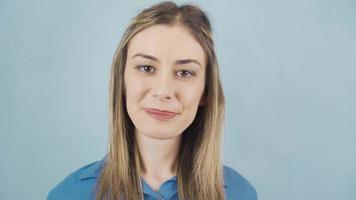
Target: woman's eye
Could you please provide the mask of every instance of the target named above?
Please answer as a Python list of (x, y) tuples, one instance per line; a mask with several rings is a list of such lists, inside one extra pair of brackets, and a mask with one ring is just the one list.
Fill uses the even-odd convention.
[(178, 75), (179, 77), (190, 78), (194, 76), (194, 73), (186, 70), (182, 70), (178, 72)]
[(136, 67), (138, 69), (143, 72), (151, 73), (154, 69), (152, 66), (148, 65), (140, 65)]

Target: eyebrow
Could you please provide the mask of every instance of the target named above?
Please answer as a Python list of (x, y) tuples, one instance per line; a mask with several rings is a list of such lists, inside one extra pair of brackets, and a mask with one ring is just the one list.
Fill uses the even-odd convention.
[[(192, 59), (179, 59), (181, 60), (176, 60), (175, 63), (177, 65), (192, 63), (195, 63), (199, 65), (200, 66), (202, 66), (200, 62), (196, 60)], [(139, 53), (135, 54), (132, 58), (137, 57), (141, 57), (157, 62), (159, 62), (158, 58), (157, 58), (153, 56), (141, 53)]]

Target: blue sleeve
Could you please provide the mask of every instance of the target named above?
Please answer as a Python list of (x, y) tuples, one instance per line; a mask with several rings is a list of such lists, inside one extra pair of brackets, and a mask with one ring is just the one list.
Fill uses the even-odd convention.
[(96, 178), (80, 178), (80, 175), (81, 171), (79, 170), (80, 171), (74, 172), (69, 175), (62, 181), (52, 189), (49, 192), (48, 197), (47, 195), (47, 200), (84, 200), (82, 199), (89, 200), (93, 200), (95, 197), (95, 192)]
[(232, 199), (237, 200), (257, 200), (257, 193), (254, 187), (240, 174), (235, 170), (233, 168), (227, 167), (227, 174), (226, 172), (228, 183), (228, 200)]
[(72, 185), (74, 180), (72, 174), (69, 175), (57, 185), (49, 191), (47, 198), (47, 200), (60, 200), (67, 199), (71, 196), (70, 192), (71, 190), (70, 185)]
[(58, 184), (49, 191), (47, 198), (47, 200), (93, 200), (95, 199), (97, 179), (99, 175), (101, 164), (101, 162), (97, 161), (85, 166), (71, 173), (66, 177)]

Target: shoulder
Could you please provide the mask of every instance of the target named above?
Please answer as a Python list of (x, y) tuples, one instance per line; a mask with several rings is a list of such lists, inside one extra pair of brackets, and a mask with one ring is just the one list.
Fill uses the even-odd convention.
[(52, 200), (69, 199), (73, 200), (86, 199), (93, 199), (94, 195), (94, 191), (97, 180), (99, 176), (102, 165), (102, 160), (99, 160), (86, 165), (82, 167), (71, 173), (67, 176), (59, 183), (50, 190), (47, 197), (47, 200)]
[(244, 178), (241, 174), (231, 167), (224, 165), (223, 169), (224, 177), (224, 185), (226, 188), (226, 194), (227, 200), (233, 199), (236, 200), (257, 200), (257, 194), (255, 188), (249, 183), (247, 179)]

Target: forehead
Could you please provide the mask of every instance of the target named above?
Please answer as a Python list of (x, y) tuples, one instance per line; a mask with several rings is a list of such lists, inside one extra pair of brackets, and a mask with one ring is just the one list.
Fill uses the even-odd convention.
[(137, 53), (143, 53), (151, 55), (159, 58), (160, 59), (169, 59), (173, 60), (180, 59), (196, 59), (205, 64), (205, 53), (203, 49), (199, 43), (185, 27), (181, 25), (175, 25), (171, 26), (167, 25), (155, 25), (145, 29), (138, 33), (133, 37), (129, 43), (128, 50), (128, 57), (131, 57)]

